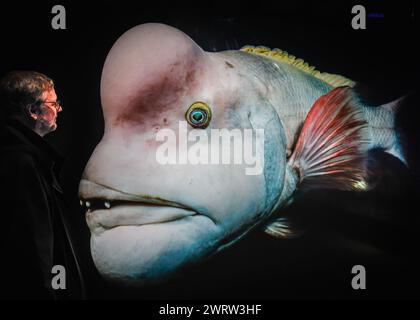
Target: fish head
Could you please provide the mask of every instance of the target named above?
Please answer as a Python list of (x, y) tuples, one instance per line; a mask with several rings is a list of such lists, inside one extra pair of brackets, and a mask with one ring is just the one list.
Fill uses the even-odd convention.
[[(81, 203), (87, 208), (86, 219), (91, 231), (91, 253), (96, 267), (105, 278), (129, 285), (140, 285), (164, 279), (175, 271), (211, 255), (232, 244), (268, 216), (282, 189), (285, 163), (285, 141), (280, 121), (274, 110), (262, 97), (263, 88), (249, 80), (239, 62), (219, 53), (206, 52), (184, 33), (172, 27), (153, 23), (134, 27), (120, 37), (109, 52), (104, 65), (101, 80), (101, 99), (105, 124), (104, 134), (87, 163), (79, 188)], [(220, 142), (210, 149), (214, 129), (242, 134), (242, 152), (231, 144), (229, 161), (223, 162), (222, 155), (227, 147)], [(235, 162), (233, 154), (243, 155), (246, 148), (254, 156), (254, 164), (244, 159)], [(198, 149), (209, 159), (208, 164), (193, 157)], [(162, 158), (174, 152), (176, 161), (161, 162)], [(219, 163), (210, 159), (217, 149)], [(264, 130), (263, 139), (257, 134), (257, 129)], [(184, 133), (195, 141), (185, 141)], [(250, 134), (245, 140), (245, 130)], [(232, 136), (229, 142), (236, 142)]]

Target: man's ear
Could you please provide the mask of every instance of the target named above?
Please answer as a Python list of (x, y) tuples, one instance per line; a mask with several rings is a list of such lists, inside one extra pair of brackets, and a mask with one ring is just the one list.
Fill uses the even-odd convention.
[(39, 114), (38, 110), (38, 106), (35, 102), (34, 104), (30, 104), (26, 106), (26, 110), (28, 115), (34, 120), (37, 120)]

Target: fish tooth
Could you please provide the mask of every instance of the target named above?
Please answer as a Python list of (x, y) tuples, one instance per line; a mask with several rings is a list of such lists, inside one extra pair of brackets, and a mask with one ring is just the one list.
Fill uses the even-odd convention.
[(86, 201), (85, 206), (88, 208), (90, 208), (90, 204), (91, 205), (89, 201)]
[(110, 202), (106, 201), (105, 200), (104, 205), (105, 207), (109, 209), (111, 206)]

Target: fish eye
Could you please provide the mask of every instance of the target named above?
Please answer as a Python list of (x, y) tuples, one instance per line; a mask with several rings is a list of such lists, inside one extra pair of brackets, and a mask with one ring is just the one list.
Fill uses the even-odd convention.
[(211, 115), (211, 110), (209, 106), (203, 102), (194, 102), (188, 109), (185, 116), (187, 121), (192, 127), (197, 128), (203, 128), (203, 129), (207, 127), (211, 119), (212, 113)]

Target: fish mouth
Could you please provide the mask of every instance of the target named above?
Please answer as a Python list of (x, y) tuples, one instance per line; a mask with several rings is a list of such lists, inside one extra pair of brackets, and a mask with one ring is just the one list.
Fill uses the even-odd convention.
[(182, 219), (187, 219), (199, 214), (195, 210), (183, 204), (155, 196), (144, 194), (137, 195), (125, 192), (100, 184), (82, 178), (79, 187), (79, 192), (80, 204), (85, 210), (87, 224), (92, 232), (104, 231), (113, 228), (121, 226), (137, 226), (175, 222)]

